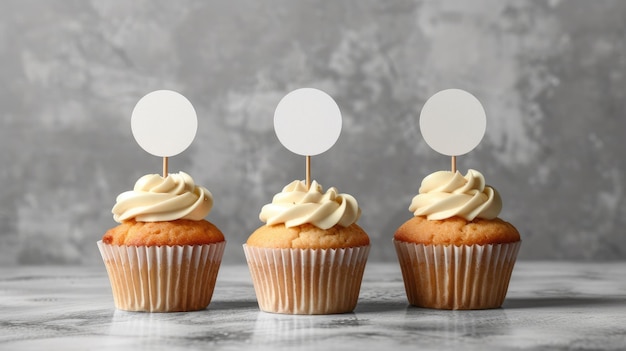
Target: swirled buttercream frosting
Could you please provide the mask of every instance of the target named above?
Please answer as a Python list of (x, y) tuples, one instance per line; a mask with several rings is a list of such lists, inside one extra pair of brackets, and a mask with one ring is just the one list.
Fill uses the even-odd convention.
[(308, 190), (304, 181), (296, 180), (284, 187), (282, 191), (274, 196), (272, 202), (263, 206), (259, 218), (268, 225), (284, 223), (287, 228), (309, 223), (321, 229), (328, 229), (336, 225), (347, 227), (356, 222), (361, 213), (355, 198), (348, 194), (339, 194), (335, 187), (331, 187), (324, 194), (322, 186), (313, 180)]
[(205, 218), (211, 210), (213, 203), (212, 195), (206, 188), (196, 185), (191, 177), (183, 172), (168, 174), (165, 178), (157, 174), (146, 175), (137, 180), (133, 190), (124, 192), (118, 195), (115, 205), (112, 210), (115, 221), (120, 222), (132, 219), (142, 222), (172, 221), (178, 219), (201, 220)]
[(502, 201), (498, 192), (493, 188), (485, 184), (484, 176), (480, 172), (470, 169), (464, 177), (460, 172), (440, 171), (431, 174), (423, 179), (419, 192), (412, 200), (409, 210), (416, 216), (425, 216), (429, 220), (439, 220), (458, 216), (470, 221), (476, 218), (489, 219), (496, 218), (502, 209)]

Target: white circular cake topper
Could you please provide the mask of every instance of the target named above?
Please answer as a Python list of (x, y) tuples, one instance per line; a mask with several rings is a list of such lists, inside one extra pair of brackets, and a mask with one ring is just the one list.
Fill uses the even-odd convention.
[(188, 99), (176, 92), (169, 90), (158, 90), (147, 94), (138, 101), (132, 113), (131, 120), (131, 129), (136, 141), (144, 150), (153, 155), (161, 157), (168, 157), (176, 155), (182, 152), (192, 143), (197, 131), (197, 117), (195, 109)]
[(302, 88), (293, 91), (284, 96), (277, 106), (274, 116), (274, 129), (279, 140), (286, 148), (294, 153), (305, 156), (312, 156), (320, 154), (331, 148), (337, 140), (340, 134), (342, 126), (342, 117), (338, 106), (331, 96), (320, 90), (312, 88)]
[(466, 91), (458, 89), (446, 89), (435, 94), (427, 100), (422, 109), (420, 116), (420, 127), (422, 135), (429, 146), (436, 151), (447, 156), (459, 156), (467, 153), (474, 149), (481, 141), (486, 131), (486, 114), (484, 108), (476, 97)]

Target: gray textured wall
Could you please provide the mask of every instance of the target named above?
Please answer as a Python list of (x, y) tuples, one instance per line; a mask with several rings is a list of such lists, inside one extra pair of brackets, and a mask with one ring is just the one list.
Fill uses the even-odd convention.
[(481, 146), (459, 160), (459, 169), (476, 168), (503, 194), (504, 209), (500, 216), (515, 224), (523, 235), (522, 259), (626, 259), (625, 145), (626, 77), (626, 1), (251, 1), (4, 0), (0, 2), (0, 200), (0, 264), (76, 263), (93, 264), (101, 261), (95, 243), (113, 223), (110, 211), (117, 194), (130, 188), (142, 173), (160, 173), (160, 160), (139, 148), (130, 133), (130, 114), (137, 100), (149, 91), (166, 88), (180, 91), (192, 101), (199, 115), (199, 132), (190, 149), (170, 160), (170, 171), (185, 170), (214, 193), (215, 207), (209, 217), (229, 237), (225, 262), (244, 262), (241, 245), (257, 225), (259, 208), (291, 180), (304, 177), (304, 159), (283, 149), (273, 133), (272, 116), (279, 99), (293, 89), (306, 86), (321, 88), (336, 98), (344, 116), (342, 136), (330, 151), (313, 159), (313, 175), (322, 185), (355, 195), (364, 212), (359, 222), (373, 238), (372, 260), (396, 260), (390, 241), (395, 228), (412, 215), (406, 210), (423, 177), (433, 171), (449, 168), (449, 160), (431, 150), (422, 140), (417, 119), (423, 102), (435, 92), (452, 86), (469, 90), (483, 102), (488, 114), (488, 129)]

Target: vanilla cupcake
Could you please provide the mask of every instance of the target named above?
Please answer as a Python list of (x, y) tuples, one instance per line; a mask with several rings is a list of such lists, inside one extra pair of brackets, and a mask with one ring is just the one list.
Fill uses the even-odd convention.
[(348, 194), (339, 194), (336, 188), (330, 188), (324, 193), (321, 185), (314, 181), (308, 190), (303, 181), (295, 181), (284, 187), (282, 192), (275, 195), (272, 202), (261, 209), (260, 218), (266, 224), (257, 229), (247, 240), (244, 249), (260, 309), (266, 312), (290, 314), (329, 314), (350, 312), (355, 308), (370, 246), (369, 236), (356, 224), (361, 212), (354, 197)]
[(196, 185), (188, 174), (182, 172), (164, 177), (156, 174), (143, 176), (137, 181), (133, 190), (120, 194), (112, 211), (119, 225), (107, 231), (98, 245), (110, 279), (115, 305), (118, 309), (132, 311), (161, 312), (194, 311), (206, 308), (210, 302), (226, 242), (222, 233), (216, 226), (204, 219), (211, 210), (213, 203), (212, 195), (206, 188)]
[(438, 171), (424, 178), (418, 194), (413, 199), (409, 209), (415, 215), (396, 230), (393, 241), (396, 249), (409, 303), (416, 306), (440, 309), (485, 309), (500, 307), (504, 300), (521, 241), (516, 227), (498, 217), (502, 207), (501, 197), (495, 189), (486, 185), (482, 173), (470, 169), (464, 177), (458, 172)]

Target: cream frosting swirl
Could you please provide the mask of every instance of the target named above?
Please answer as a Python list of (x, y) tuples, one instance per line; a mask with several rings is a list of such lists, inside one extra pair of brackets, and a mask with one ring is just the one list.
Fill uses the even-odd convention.
[(322, 186), (313, 180), (308, 190), (304, 181), (296, 180), (283, 188), (282, 192), (275, 195), (271, 203), (263, 206), (259, 218), (268, 225), (284, 223), (287, 228), (309, 223), (321, 229), (328, 229), (336, 225), (347, 227), (356, 222), (360, 216), (361, 211), (355, 198), (348, 194), (339, 194), (335, 187), (331, 187), (324, 194)]
[(169, 174), (164, 178), (156, 173), (143, 176), (136, 182), (133, 190), (124, 192), (118, 195), (115, 205), (112, 210), (115, 221), (120, 222), (132, 219), (143, 222), (171, 221), (179, 219), (202, 220), (207, 216), (213, 206), (213, 196), (206, 188), (196, 185), (191, 177), (182, 171), (178, 173)]
[(460, 172), (440, 171), (433, 173), (424, 178), (418, 193), (412, 200), (409, 210), (416, 216), (425, 216), (430, 220), (439, 220), (458, 216), (470, 221), (476, 218), (491, 219), (497, 217), (502, 208), (502, 201), (498, 192), (493, 188), (485, 184), (484, 176), (480, 172), (470, 169), (464, 177)]

